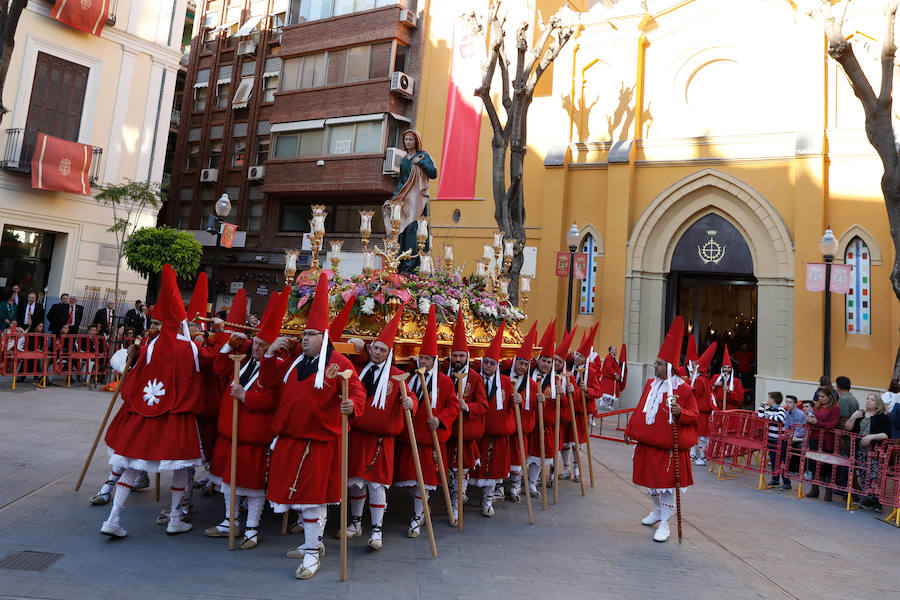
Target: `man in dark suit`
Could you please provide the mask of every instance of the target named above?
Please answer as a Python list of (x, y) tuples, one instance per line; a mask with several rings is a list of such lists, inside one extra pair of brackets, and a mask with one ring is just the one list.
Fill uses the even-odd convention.
[(44, 322), (44, 313), (45, 313), (43, 305), (37, 302), (37, 298), (36, 293), (32, 292), (27, 295), (27, 302), (24, 303), (20, 310), (19, 324), (27, 331), (32, 330), (35, 324)]
[(70, 295), (67, 309), (66, 320), (63, 322), (70, 324), (69, 333), (72, 334), (76, 334), (80, 333), (80, 328), (84, 309), (83, 305), (77, 304), (77, 297), (74, 295)]
[(63, 324), (65, 324), (68, 313), (68, 303), (69, 295), (64, 293), (60, 295), (60, 302), (52, 305), (47, 314), (47, 318), (49, 322), (49, 331), (58, 336)]
[(21, 317), (23, 313), (23, 309), (26, 302), (25, 293), (21, 290), (21, 286), (18, 284), (13, 284), (7, 291), (3, 299), (5, 300), (12, 296), (16, 307), (17, 315), (17, 319), (20, 325), (22, 322)]
[(106, 302), (106, 308), (102, 308), (96, 311), (92, 324), (97, 326), (98, 332), (99, 335), (108, 336), (115, 331), (115, 301), (111, 299)]
[(137, 333), (142, 324), (142, 304), (141, 300), (136, 300), (133, 308), (127, 311), (124, 320), (124, 324), (127, 328), (129, 327), (134, 329), (136, 333)]

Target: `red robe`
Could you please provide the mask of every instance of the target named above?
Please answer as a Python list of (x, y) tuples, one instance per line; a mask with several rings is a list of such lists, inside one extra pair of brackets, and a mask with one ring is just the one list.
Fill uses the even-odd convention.
[(709, 436), (709, 427), (713, 410), (711, 382), (706, 375), (701, 374), (696, 377), (693, 387), (693, 391), (699, 414), (697, 428), (699, 436)]
[[(586, 408), (582, 401), (585, 392), (578, 386), (577, 380), (573, 377), (570, 379), (575, 387), (571, 397), (574, 404), (575, 410), (576, 425), (578, 434), (578, 443), (585, 443), (587, 440), (587, 431), (585, 426), (584, 409)], [(566, 421), (566, 425), (561, 434), (564, 444), (572, 443), (574, 441), (571, 423), (571, 410), (567, 408), (567, 412), (562, 416), (567, 417)], [(589, 412), (590, 415), (590, 407), (587, 407)]]
[[(539, 391), (537, 383), (527, 376), (522, 378), (517, 388), (514, 388), (514, 392), (518, 392), (522, 396), (522, 401), (520, 407), (523, 435), (526, 457), (522, 457), (519, 450), (518, 436), (515, 430), (510, 437), (510, 445), (511, 449), (510, 456), (511, 465), (521, 466), (526, 459), (530, 447), (531, 437), (536, 426), (537, 416), (536, 409), (538, 405), (537, 398)], [(530, 399), (526, 399), (526, 385), (530, 391)]]
[[(373, 406), (374, 395), (367, 395), (363, 414), (354, 419), (350, 429), (348, 474), (350, 478), (360, 478), (369, 482), (390, 485), (394, 478), (393, 470), (395, 459), (395, 437), (401, 434), (405, 428), (402, 402), (401, 383), (393, 379), (394, 376), (403, 375), (403, 371), (391, 365), (384, 409)], [(414, 409), (417, 403), (407, 387), (407, 394), (413, 397)], [(385, 362), (380, 367), (384, 368)]]
[[(227, 340), (226, 334), (221, 333), (207, 339), (205, 343), (197, 345), (201, 379), (200, 392), (203, 398), (203, 408), (197, 418), (201, 443), (205, 459), (209, 462), (213, 456), (217, 433), (217, 425), (222, 395), (228, 393), (228, 385), (233, 371), (233, 367), (225, 373), (218, 373), (214, 368), (214, 361)], [(239, 354), (249, 354), (252, 342), (248, 340), (243, 349), (232, 351)], [(231, 367), (232, 361), (228, 360), (227, 366)]]
[[(270, 458), (268, 498), (273, 504), (288, 505), (317, 505), (339, 503), (342, 494), (340, 471), (341, 414), (340, 409), (342, 380), (337, 373), (353, 368), (349, 358), (330, 348), (326, 365), (323, 389), (314, 389), (315, 372), (299, 381), (295, 357), (278, 355), (261, 360), (260, 381), (263, 386), (277, 391), (279, 402), (272, 423), (272, 430), (278, 437)], [(355, 407), (350, 419), (351, 428), (355, 419), (364, 413), (366, 391), (354, 372), (349, 381), (349, 397)]]
[[(459, 411), (459, 405), (455, 388), (450, 377), (438, 370), (438, 393), (432, 413), (440, 422), (437, 432), (446, 470), (447, 466), (446, 443), (454, 428)], [(425, 486), (437, 486), (440, 482), (436, 455), (434, 451), (432, 435), (427, 425), (427, 411), (424, 406), (425, 394), (419, 393), (418, 406), (413, 418), (415, 438)], [(404, 423), (404, 432), (397, 437), (396, 456), (394, 471), (394, 483), (407, 483), (416, 481), (416, 474), (408, 432)], [(430, 384), (427, 392), (431, 394)], [(419, 377), (414, 372), (412, 376)]]
[[(544, 444), (545, 458), (552, 459), (555, 455), (554, 451), (556, 406), (556, 400), (551, 398), (550, 381), (550, 372), (535, 385), (543, 386), (542, 392), (545, 399), (543, 405), (544, 429)], [(540, 457), (540, 438), (537, 429), (531, 434), (530, 446), (528, 450), (529, 456)], [(561, 417), (567, 413), (569, 409), (568, 398), (561, 387), (557, 386), (556, 391), (559, 398)], [(564, 438), (564, 422), (561, 418), (560, 425), (560, 443), (557, 450), (561, 450)], [(539, 422), (536, 416), (536, 428), (539, 428)]]
[(150, 461), (175, 460), (198, 460), (202, 456), (196, 416), (202, 410), (201, 381), (195, 367), (194, 343), (180, 337), (176, 340), (174, 362), (176, 388), (174, 399), (170, 396), (168, 410), (152, 417), (142, 415), (137, 410), (143, 403), (145, 378), (140, 375), (147, 368), (147, 351), (151, 344), (142, 345), (139, 355), (123, 384), (121, 394), (124, 402), (110, 424), (105, 436), (105, 441), (115, 454), (129, 458)]
[[(271, 424), (277, 405), (278, 397), (274, 390), (261, 387), (258, 375), (245, 386), (245, 396), (243, 401), (238, 402), (238, 442), (236, 452), (237, 487), (264, 491), (266, 484), (269, 446), (274, 436)], [(230, 389), (234, 369), (233, 362), (226, 353), (219, 352), (214, 360), (214, 371), (220, 377), (228, 377), (228, 383), (221, 397), (217, 425), (218, 435), (211, 458), (210, 473), (220, 478), (225, 483), (230, 484), (233, 400)], [(249, 358), (249, 352), (244, 361), (245, 367)]]
[[(641, 399), (627, 425), (625, 435), (637, 441), (633, 458), (633, 483), (650, 488), (665, 489), (675, 487), (675, 479), (673, 455), (674, 439), (672, 426), (669, 422), (669, 410), (665, 399), (661, 402), (653, 424), (648, 425), (643, 410), (655, 379), (649, 379), (645, 385)], [(679, 447), (680, 487), (686, 487), (693, 484), (691, 468), (690, 449), (697, 441), (697, 432), (696, 428), (698, 413), (692, 390), (689, 384), (683, 382), (673, 391), (678, 397), (678, 402), (682, 410), (680, 418), (677, 422)]]
[(509, 376), (500, 374), (501, 406), (497, 407), (496, 392), (487, 398), (487, 411), (485, 415), (485, 434), (479, 441), (479, 453), (482, 461), (473, 474), (474, 479), (502, 479), (508, 477), (510, 470), (510, 435), (516, 431), (515, 417), (511, 398), (513, 391)]
[(616, 378), (621, 378), (621, 367), (615, 357), (611, 354), (607, 354), (602, 364), (600, 375), (600, 387), (601, 395), (605, 394), (618, 399), (622, 386), (621, 382)]
[[(744, 396), (744, 391), (741, 380), (737, 377), (733, 377), (733, 391), (728, 391), (724, 383), (720, 386), (715, 386), (715, 381), (720, 376), (717, 376), (711, 383), (713, 392), (716, 398), (717, 410), (726, 410), (739, 409), (743, 402)], [(727, 391), (727, 405), (723, 401), (723, 397)]]
[[(478, 441), (483, 437), (485, 430), (485, 417), (488, 407), (483, 378), (470, 366), (462, 398), (467, 404), (469, 410), (464, 412), (463, 421), (463, 469), (473, 469), (480, 460)], [(448, 462), (451, 468), (458, 468), (456, 433), (458, 423), (453, 428), (448, 446), (449, 453)], [(451, 376), (454, 386), (458, 386), (455, 376)]]

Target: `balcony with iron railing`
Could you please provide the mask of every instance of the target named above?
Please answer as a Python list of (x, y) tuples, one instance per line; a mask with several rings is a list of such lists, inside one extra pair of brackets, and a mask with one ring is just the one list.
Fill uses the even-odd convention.
[[(31, 132), (27, 136), (25, 128), (11, 128), (5, 130), (7, 138), (2, 160), (0, 160), (0, 169), (25, 174), (30, 174), (32, 170), (32, 163), (37, 137), (36, 132)], [(91, 186), (99, 181), (101, 171), (100, 166), (103, 149), (92, 145), (92, 158), (89, 179)]]

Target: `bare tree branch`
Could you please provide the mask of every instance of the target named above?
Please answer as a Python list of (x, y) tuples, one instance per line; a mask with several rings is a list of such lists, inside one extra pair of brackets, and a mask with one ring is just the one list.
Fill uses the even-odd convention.
[(892, 102), (892, 87), (893, 81), (896, 50), (896, 46), (894, 42), (894, 29), (896, 13), (898, 9), (898, 0), (889, 0), (885, 6), (885, 30), (881, 55), (882, 77), (881, 88), (878, 99), (878, 103), (889, 108)]

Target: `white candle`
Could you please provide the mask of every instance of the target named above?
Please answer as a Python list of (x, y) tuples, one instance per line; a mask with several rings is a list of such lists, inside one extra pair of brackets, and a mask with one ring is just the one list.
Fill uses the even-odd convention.
[(524, 293), (530, 293), (530, 288), (531, 278), (527, 276), (522, 276), (520, 282), (520, 291)]
[(453, 246), (451, 245), (447, 245), (444, 249), (444, 260), (447, 261), (452, 261), (454, 257), (453, 254)]
[(331, 252), (332, 258), (341, 259), (341, 253), (342, 241), (331, 241)]
[(429, 255), (424, 255), (420, 257), (420, 274), (430, 274), (433, 272), (433, 268), (432, 257)]
[(503, 254), (507, 257), (512, 257), (514, 252), (516, 240), (512, 238), (504, 240), (504, 249)]
[(365, 234), (371, 234), (371, 226), (373, 214), (371, 211), (360, 211), (361, 224), (360, 225), (360, 233)]
[(417, 232), (417, 236), (428, 237), (428, 219), (424, 217), (417, 220), (418, 225)]
[(325, 233), (325, 215), (313, 215), (313, 232), (318, 233)]
[(374, 253), (366, 251), (368, 252), (364, 252), (364, 259), (363, 268), (367, 270), (374, 270)]
[(298, 255), (297, 251), (293, 250), (289, 250), (285, 252), (285, 268), (289, 270), (295, 270), (297, 263)]
[(510, 282), (508, 278), (499, 278), (499, 294), (505, 297), (508, 293), (508, 286)]
[(483, 249), (483, 257), (486, 261), (490, 262), (494, 257), (494, 251), (491, 245), (487, 244), (484, 244)]
[(401, 221), (401, 204), (396, 203), (391, 205), (391, 220), (397, 221)]
[(479, 276), (486, 276), (487, 272), (486, 265), (484, 261), (480, 260), (476, 264), (476, 274)]
[(504, 234), (501, 230), (493, 234), (493, 246), (498, 249), (502, 247)]

